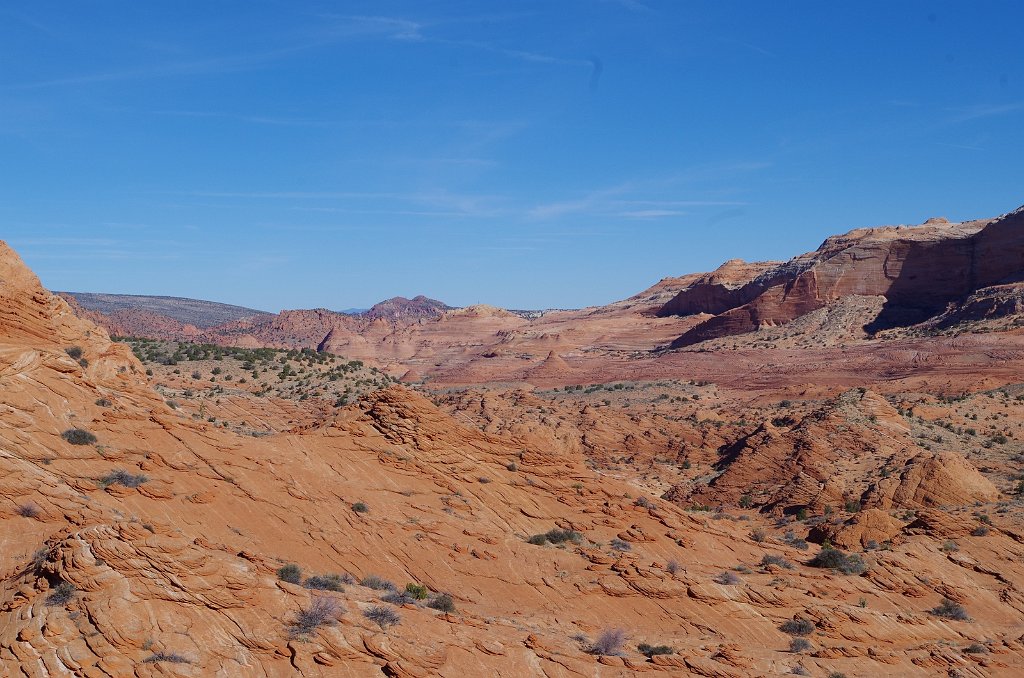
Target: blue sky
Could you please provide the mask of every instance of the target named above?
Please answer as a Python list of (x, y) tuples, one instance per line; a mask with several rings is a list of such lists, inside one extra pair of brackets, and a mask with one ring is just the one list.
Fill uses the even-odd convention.
[(1024, 138), (1024, 57), (1019, 46), (1024, 4), (1015, 2), (755, 2), (656, 0), (389, 1), (20, 2), (0, 4), (0, 233), (52, 289), (191, 296), (268, 309), (367, 306), (387, 296), (425, 294), (459, 306), (483, 302), (515, 308), (574, 307), (624, 298), (667, 276), (714, 268), (724, 259), (782, 259), (815, 248), (828, 235), (859, 226), (992, 216), (1024, 204), (1020, 165)]

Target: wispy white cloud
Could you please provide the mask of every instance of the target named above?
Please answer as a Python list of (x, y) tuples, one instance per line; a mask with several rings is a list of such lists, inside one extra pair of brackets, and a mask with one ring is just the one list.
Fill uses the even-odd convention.
[(449, 38), (427, 34), (428, 29), (449, 23), (460, 23), (466, 20), (441, 20), (430, 22), (422, 22), (399, 17), (354, 15), (346, 16), (333, 15), (337, 22), (327, 30), (327, 34), (334, 37), (352, 38), (381, 38), (399, 41), (425, 43), (490, 52), (513, 59), (535, 63), (593, 67), (592, 59), (570, 58), (529, 50), (512, 48), (487, 42), (467, 39)]
[(988, 104), (986, 103), (947, 109), (954, 114), (947, 121), (951, 123), (958, 123), (1024, 112), (1024, 102), (1011, 102), (1013, 103), (995, 104)]
[(558, 218), (573, 214), (586, 214), (594, 216), (621, 216), (635, 218), (652, 218), (658, 216), (677, 216), (683, 207), (711, 207), (744, 205), (743, 201), (703, 199), (650, 198), (649, 195), (670, 195), (685, 192), (692, 193), (698, 183), (764, 168), (770, 163), (756, 161), (743, 162), (695, 167), (663, 178), (636, 180), (589, 191), (576, 198), (536, 205), (528, 209), (527, 217), (538, 220)]
[(161, 63), (129, 69), (106, 71), (7, 85), (2, 89), (9, 90), (26, 90), (71, 85), (79, 85), (180, 76), (216, 74), (242, 71), (287, 57), (299, 52), (318, 46), (321, 43), (307, 43), (294, 46), (259, 52), (223, 56), (204, 59)]
[(640, 210), (619, 212), (617, 216), (636, 219), (643, 219), (660, 218), (685, 215), (687, 212), (675, 210), (652, 209)]
[(936, 145), (951, 148), (964, 150), (979, 151), (985, 151), (986, 149), (976, 145), (963, 144), (940, 142), (932, 142)]
[[(500, 204), (506, 200), (503, 196), (491, 194), (477, 194), (459, 193), (441, 189), (405, 192), (291, 191), (197, 191), (174, 192), (172, 194), (210, 198), (254, 200), (333, 201), (343, 202), (350, 201), (380, 202), (386, 206), (381, 209), (369, 209), (354, 205), (297, 205), (294, 209), (373, 214), (401, 214), (431, 216), (459, 216), (492, 217), (505, 213)], [(434, 208), (429, 210), (413, 209), (395, 209), (391, 206), (397, 202), (407, 203)]]
[(651, 7), (638, 0), (598, 0), (604, 4), (616, 5), (622, 8), (635, 12), (649, 13), (654, 11)]

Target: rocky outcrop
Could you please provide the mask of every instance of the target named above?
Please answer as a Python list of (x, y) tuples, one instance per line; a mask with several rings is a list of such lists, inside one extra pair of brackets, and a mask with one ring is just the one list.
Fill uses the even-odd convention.
[(750, 302), (782, 276), (780, 262), (747, 262), (736, 259), (726, 262), (713, 272), (704, 274), (688, 284), (686, 288), (679, 292), (658, 311), (659, 316), (678, 315), (687, 315), (703, 313), (715, 315)]
[(1024, 273), (1024, 212), (1019, 210), (994, 220), (957, 223), (933, 220), (916, 227), (890, 227), (861, 229), (827, 239), (817, 250), (768, 269), (739, 287), (698, 286), (682, 292), (664, 307), (662, 313), (712, 312), (716, 315), (686, 332), (671, 344), (676, 349), (714, 338), (750, 332), (762, 327), (783, 324), (846, 296), (885, 296), (886, 305), (868, 329), (873, 331), (920, 322), (943, 311), (983, 287), (1019, 280)]

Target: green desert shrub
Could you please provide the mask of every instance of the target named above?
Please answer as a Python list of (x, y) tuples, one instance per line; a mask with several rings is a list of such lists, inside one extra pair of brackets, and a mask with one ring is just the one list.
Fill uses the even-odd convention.
[(410, 596), (417, 600), (425, 600), (429, 595), (429, 590), (425, 585), (411, 582), (406, 585), (405, 590)]

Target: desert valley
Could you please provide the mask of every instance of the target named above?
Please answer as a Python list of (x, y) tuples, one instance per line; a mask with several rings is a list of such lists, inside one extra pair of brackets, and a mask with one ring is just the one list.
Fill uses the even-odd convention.
[(525, 311), (478, 305), (458, 309), (424, 297), (393, 299), (356, 314), (316, 309), (273, 313), (192, 300), (47, 291), (11, 247), (0, 246), (0, 448), (2, 455), (0, 665), (9, 676), (545, 676), (553, 678), (604, 676), (1020, 676), (1024, 662), (1024, 207), (992, 219), (859, 229), (829, 238), (815, 251), (777, 262), (728, 261), (715, 271), (670, 277), (622, 301), (576, 310)]

